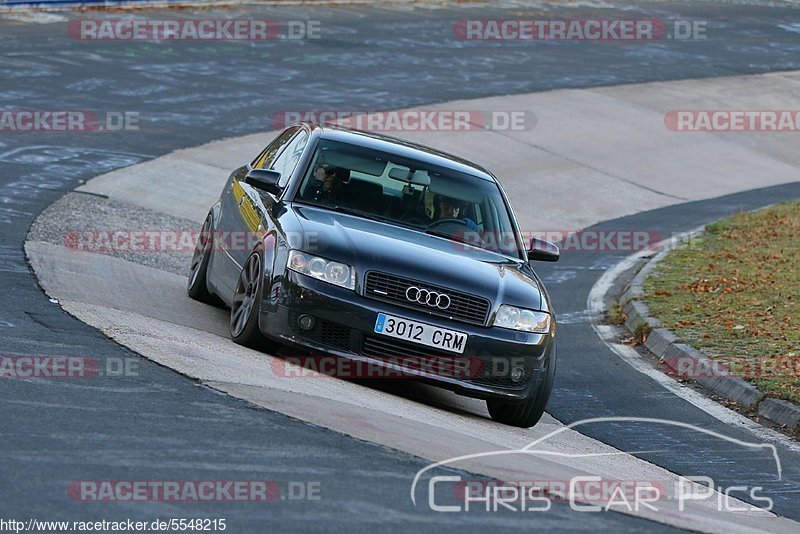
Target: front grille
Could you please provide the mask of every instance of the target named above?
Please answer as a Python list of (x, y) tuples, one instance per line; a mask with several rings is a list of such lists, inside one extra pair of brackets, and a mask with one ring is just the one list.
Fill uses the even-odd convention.
[(365, 356), (398, 364), (408, 363), (407, 367), (415, 369), (421, 368), (430, 374), (436, 374), (445, 377), (468, 381), (474, 384), (494, 388), (512, 390), (523, 390), (527, 384), (527, 378), (520, 383), (514, 383), (507, 374), (494, 376), (491, 369), (478, 358), (440, 351), (415, 344), (383, 336), (366, 335), (363, 340), (361, 353)]
[[(490, 302), (484, 298), (453, 290), (393, 275), (371, 271), (366, 274), (365, 296), (379, 300), (390, 302), (397, 305), (421, 311), (470, 323), (484, 325), (490, 308)], [(447, 294), (450, 298), (450, 306), (444, 310), (410, 301), (406, 297), (406, 290), (411, 286)]]
[(351, 329), (333, 322), (317, 318), (315, 326), (312, 330), (303, 330), (298, 323), (299, 313), (292, 311), (289, 320), (290, 327), (293, 332), (299, 335), (326, 345), (343, 350), (349, 351), (351, 346)]

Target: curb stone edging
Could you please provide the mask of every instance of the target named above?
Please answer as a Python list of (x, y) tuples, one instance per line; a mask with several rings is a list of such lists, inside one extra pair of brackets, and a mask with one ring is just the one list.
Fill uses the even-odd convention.
[(769, 397), (763, 400), (759, 405), (758, 410), (758, 414), (774, 422), (781, 421), (786, 421), (788, 428), (796, 428), (800, 422), (800, 410), (794, 403)]
[[(648, 307), (644, 301), (644, 282), (659, 261), (665, 257), (667, 253), (681, 243), (700, 234), (703, 230), (696, 230), (686, 234), (686, 238), (669, 241), (657, 254), (653, 255), (630, 282), (618, 300), (626, 315), (624, 326), (630, 333), (635, 333), (644, 327), (648, 328), (643, 345), (649, 350), (664, 364), (680, 377), (689, 378), (715, 394), (729, 401), (734, 402), (776, 424), (791, 430), (800, 430), (800, 407), (790, 402), (769, 397), (754, 385), (739, 377), (728, 375), (726, 369), (702, 352), (680, 341), (674, 333), (663, 326), (659, 320), (651, 316)], [(700, 373), (708, 376), (687, 377), (685, 363), (688, 359), (695, 368), (709, 371)]]

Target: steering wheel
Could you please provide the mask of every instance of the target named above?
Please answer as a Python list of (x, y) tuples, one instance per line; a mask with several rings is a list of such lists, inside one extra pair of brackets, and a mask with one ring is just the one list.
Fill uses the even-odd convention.
[(428, 225), (427, 229), (432, 229), (438, 226), (449, 224), (457, 224), (463, 226), (470, 227), (465, 220), (452, 218), (445, 218), (447, 219), (442, 219), (435, 221)]

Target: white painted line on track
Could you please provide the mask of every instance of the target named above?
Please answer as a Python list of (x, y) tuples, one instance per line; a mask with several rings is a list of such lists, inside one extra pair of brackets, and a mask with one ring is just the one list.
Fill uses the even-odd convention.
[[(682, 384), (653, 366), (631, 347), (613, 341), (617, 329), (612, 326), (599, 324), (592, 320), (592, 327), (605, 345), (629, 365), (672, 393), (727, 425), (747, 430), (760, 440), (777, 442), (794, 452), (800, 452), (800, 445), (787, 436), (757, 423), (743, 415), (722, 405), (689, 387)], [(630, 269), (642, 258), (652, 254), (652, 250), (644, 250), (627, 257), (605, 272), (593, 286), (586, 301), (590, 316), (598, 318), (604, 316), (606, 311), (605, 300), (614, 282), (621, 274)], [(663, 241), (654, 246), (658, 250), (665, 250), (699, 233), (706, 226), (705, 225)]]

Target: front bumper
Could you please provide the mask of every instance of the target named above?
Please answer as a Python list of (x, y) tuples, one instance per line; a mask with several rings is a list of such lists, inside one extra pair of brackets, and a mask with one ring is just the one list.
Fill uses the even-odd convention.
[[(263, 334), (305, 354), (338, 356), (362, 362), (423, 380), (467, 396), (486, 399), (523, 400), (533, 396), (541, 385), (554, 352), (554, 335), (525, 333), (501, 328), (480, 326), (448, 319), (365, 297), (354, 291), (332, 285), (292, 271), (285, 271), (264, 294), (258, 323)], [(456, 354), (375, 334), (373, 330), (379, 312), (466, 333), (468, 337), (463, 354)], [(460, 373), (433, 373), (403, 364), (412, 356), (416, 362), (418, 358), (441, 358), (445, 361), (454, 359), (466, 364)], [(297, 318), (305, 313), (316, 319), (316, 326), (308, 332), (298, 326)], [(515, 365), (525, 369), (525, 380), (512, 382), (508, 373)]]

